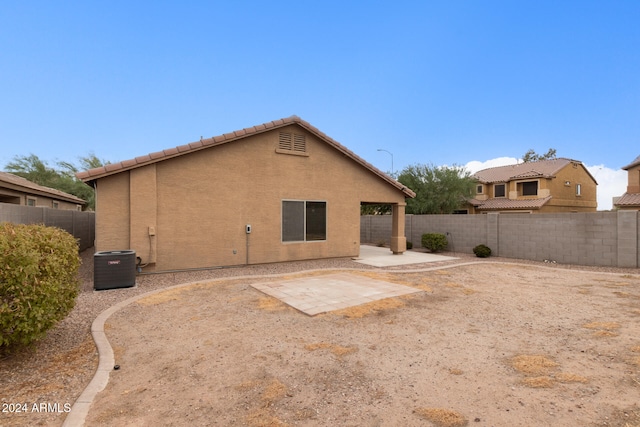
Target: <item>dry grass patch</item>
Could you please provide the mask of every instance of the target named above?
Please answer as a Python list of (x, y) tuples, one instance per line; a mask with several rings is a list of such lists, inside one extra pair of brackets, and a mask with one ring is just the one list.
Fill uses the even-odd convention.
[(632, 347), (630, 350), (633, 352), (640, 353), (640, 345), (639, 345)]
[(558, 382), (565, 383), (587, 383), (588, 379), (579, 375), (571, 373), (561, 372), (555, 376), (555, 378)]
[(262, 399), (263, 403), (267, 406), (271, 406), (275, 401), (279, 400), (285, 396), (287, 392), (286, 386), (277, 379), (273, 379), (266, 387), (262, 395)]
[(464, 372), (460, 369), (454, 368), (450, 368), (449, 371), (450, 374), (455, 375), (462, 375), (463, 373)]
[(610, 331), (612, 330), (619, 329), (621, 325), (617, 322), (602, 322), (594, 321), (596, 322), (591, 322), (583, 325), (583, 327), (589, 329), (606, 330)]
[(246, 417), (247, 425), (254, 427), (284, 427), (289, 425), (283, 422), (272, 413), (270, 409), (266, 408), (260, 408), (253, 411)]
[(534, 375), (545, 373), (551, 369), (557, 367), (557, 363), (543, 355), (519, 355), (512, 358), (510, 361), (511, 366), (518, 371), (522, 373)]
[(547, 376), (539, 376), (537, 377), (527, 377), (522, 380), (523, 384), (529, 387), (536, 388), (550, 388), (554, 386), (554, 381), (551, 377)]
[(282, 302), (276, 298), (268, 296), (260, 297), (258, 301), (258, 307), (263, 310), (270, 311), (278, 311), (285, 310), (287, 306)]
[(304, 348), (309, 351), (313, 351), (321, 349), (327, 349), (331, 351), (335, 356), (341, 357), (358, 351), (358, 347), (345, 347), (337, 345), (326, 343), (315, 343), (313, 344), (305, 344)]
[(448, 409), (440, 408), (419, 408), (414, 410), (414, 413), (429, 421), (438, 427), (462, 427), (468, 425), (468, 420), (463, 416), (457, 412)]
[(346, 317), (351, 319), (356, 318), (360, 318), (374, 314), (381, 314), (387, 311), (405, 306), (405, 304), (400, 298), (388, 298), (368, 303), (339, 310), (334, 311), (333, 314)]
[(136, 304), (144, 306), (156, 305), (164, 303), (171, 301), (177, 301), (181, 299), (185, 288), (177, 288), (175, 289), (171, 289), (161, 292), (150, 295), (137, 300)]
[(605, 322), (595, 321), (583, 325), (584, 328), (590, 329), (594, 330), (593, 336), (602, 338), (619, 336), (619, 334), (613, 331), (620, 328), (620, 324), (617, 322)]

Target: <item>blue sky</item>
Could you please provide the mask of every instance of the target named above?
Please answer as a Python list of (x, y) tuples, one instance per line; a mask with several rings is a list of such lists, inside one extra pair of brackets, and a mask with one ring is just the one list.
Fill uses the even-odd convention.
[(4, 2), (0, 16), (0, 169), (16, 156), (35, 154), (46, 161), (74, 160), (91, 152), (111, 163), (296, 114), (381, 169), (391, 170), (391, 156), (378, 148), (392, 152), (396, 172), (410, 164), (468, 165), (471, 170), (517, 161), (529, 148), (541, 153), (555, 147), (558, 156), (582, 160), (598, 179), (599, 209), (610, 209), (611, 198), (626, 191), (626, 173), (619, 169), (640, 155), (640, 1), (398, 1), (394, 2), (212, 1), (56, 1)]

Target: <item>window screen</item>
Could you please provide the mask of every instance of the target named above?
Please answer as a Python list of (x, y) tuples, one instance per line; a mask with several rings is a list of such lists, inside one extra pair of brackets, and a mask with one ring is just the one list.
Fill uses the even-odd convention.
[(538, 182), (536, 181), (531, 181), (527, 182), (523, 182), (522, 185), (522, 192), (523, 196), (526, 196), (537, 195), (538, 191)]
[(494, 187), (494, 197), (505, 197), (505, 184), (496, 184)]
[(304, 227), (305, 201), (282, 201), (282, 240), (286, 242), (291, 241), (303, 241), (305, 236)]
[(322, 201), (282, 201), (282, 242), (305, 241), (317, 241), (326, 240), (326, 202)]

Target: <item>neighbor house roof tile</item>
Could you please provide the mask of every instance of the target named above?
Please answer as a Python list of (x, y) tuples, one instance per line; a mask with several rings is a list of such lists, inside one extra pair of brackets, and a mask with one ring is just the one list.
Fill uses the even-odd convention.
[(548, 195), (547, 197), (538, 199), (518, 199), (496, 198), (485, 200), (481, 200), (473, 199), (469, 202), (474, 205), (477, 210), (509, 210), (532, 209), (539, 209), (547, 203), (552, 197)]
[(640, 193), (624, 193), (615, 203), (616, 206), (640, 206)]
[(640, 155), (634, 159), (631, 163), (621, 168), (624, 170), (627, 170), (640, 164)]
[(23, 192), (33, 192), (37, 194), (43, 194), (49, 197), (56, 199), (84, 205), (85, 201), (75, 196), (65, 192), (52, 188), (40, 185), (14, 174), (6, 172), (0, 172), (0, 182), (1, 182), (0, 186), (6, 186), (15, 190)]
[(354, 153), (307, 122), (296, 116), (291, 116), (240, 130), (206, 139), (159, 152), (137, 157), (132, 160), (115, 163), (101, 167), (77, 173), (77, 177), (85, 182), (90, 182), (100, 178), (131, 169), (203, 149), (216, 145), (227, 143), (279, 127), (283, 127), (290, 124), (296, 124), (312, 133), (325, 142), (400, 190), (408, 197), (415, 197), (415, 193), (410, 189), (375, 167)]
[[(532, 162), (527, 162), (504, 166), (489, 168), (477, 172), (473, 175), (481, 182), (488, 183), (508, 182), (516, 179), (539, 178), (552, 178), (563, 168), (571, 163), (576, 163), (582, 165), (580, 161), (564, 158), (551, 159)], [(595, 180), (585, 167), (588, 174)]]

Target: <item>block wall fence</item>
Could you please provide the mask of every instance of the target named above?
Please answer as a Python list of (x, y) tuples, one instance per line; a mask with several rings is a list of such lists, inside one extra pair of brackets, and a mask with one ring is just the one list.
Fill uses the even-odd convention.
[(84, 212), (72, 210), (62, 210), (43, 207), (33, 207), (29, 206), (0, 203), (0, 223), (5, 222), (9, 222), (19, 224), (41, 224), (61, 228), (74, 236), (78, 241), (80, 251), (93, 247), (95, 238), (95, 212)]
[[(425, 233), (441, 233), (447, 235), (449, 252), (473, 253), (473, 248), (481, 243), (487, 245), (495, 256), (541, 261), (552, 260), (564, 264), (640, 268), (640, 253), (638, 243), (640, 239), (640, 211), (612, 211), (589, 213), (509, 214), (492, 213), (480, 215), (406, 215), (406, 239), (418, 249), (421, 245), (421, 236)], [(391, 234), (391, 217), (387, 215), (362, 216), (360, 229), (361, 243), (377, 244), (384, 241), (388, 246)]]

